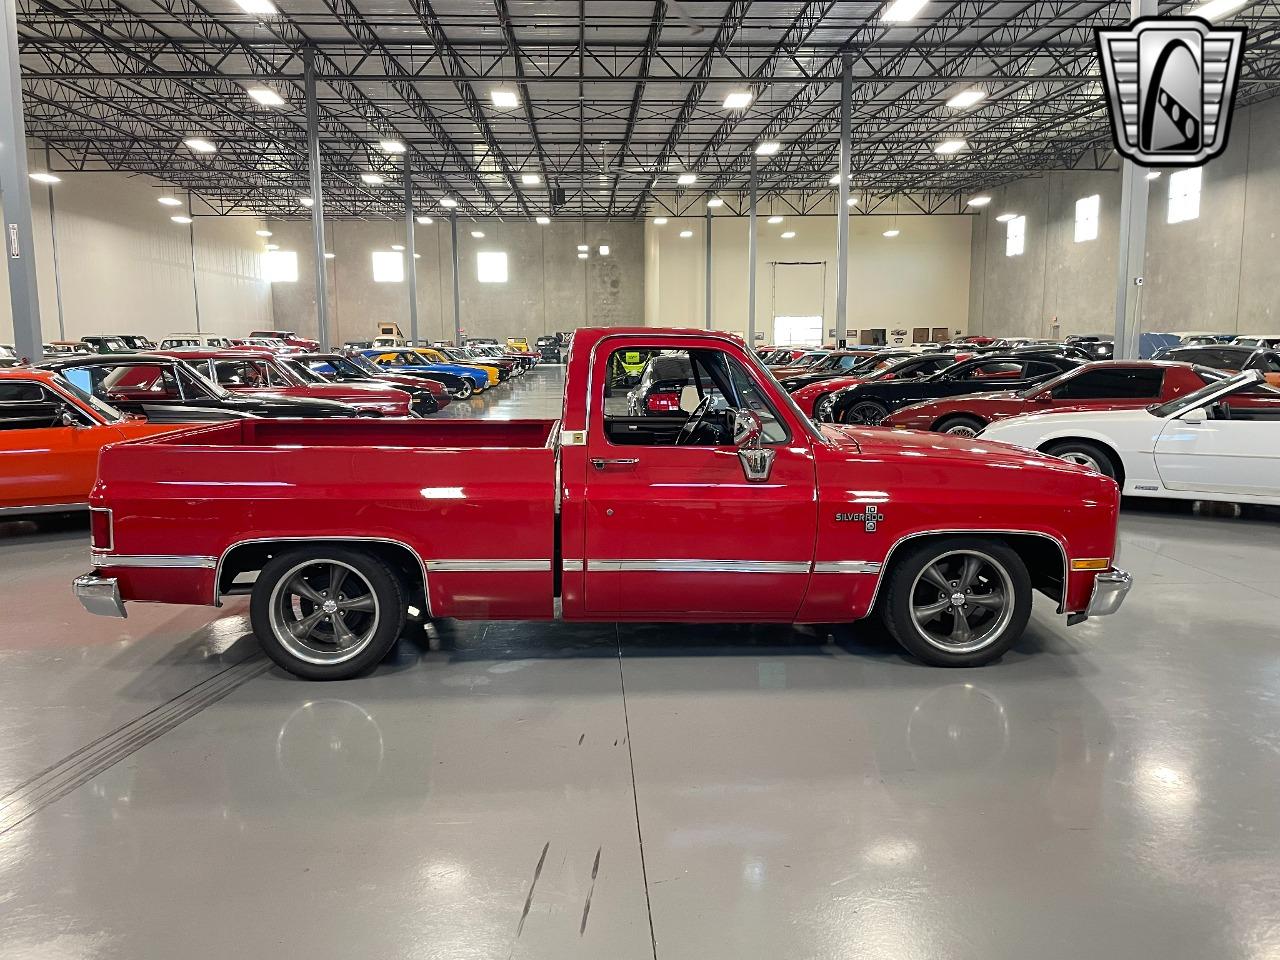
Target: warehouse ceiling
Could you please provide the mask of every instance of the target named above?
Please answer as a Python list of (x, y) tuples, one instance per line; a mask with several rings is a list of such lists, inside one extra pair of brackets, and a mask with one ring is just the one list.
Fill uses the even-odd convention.
[[(838, 155), (841, 56), (852, 57), (853, 191), (865, 211), (899, 195), (923, 210), (956, 209), (971, 192), (1045, 169), (1107, 162), (1110, 138), (1094, 49), (1093, 28), (1127, 20), (1129, 4), (1061, 0), (978, 2), (931, 0), (908, 22), (886, 22), (887, 2), (662, 2), (631, 0), (19, 0), (19, 31), (29, 138), (48, 149), (53, 170), (130, 170), (191, 191), (219, 211), (307, 217), (301, 198), (310, 196), (304, 68), (310, 56), (315, 74), (326, 215), (348, 217), (402, 216), (404, 162), (412, 169), (415, 203), (425, 215), (447, 212), (442, 200), (467, 216), (624, 218), (697, 209), (714, 193), (735, 209), (746, 189), (753, 152), (762, 141), (780, 144), (776, 155), (759, 159), (760, 196), (788, 195), (799, 204), (828, 202)], [(1250, 28), (1238, 103), (1264, 99), (1280, 89), (1280, 0), (1249, 4), (1229, 22)], [(974, 88), (986, 96), (967, 110), (948, 106), (948, 98)], [(954, 156), (936, 154), (937, 143), (957, 138), (967, 145)], [(751, 94), (746, 108), (726, 109), (729, 94)], [(1194, 6), (1161, 2), (1160, 13), (1187, 12)], [(183, 141), (204, 139), (216, 152), (199, 153)], [(696, 174), (693, 185), (678, 188), (679, 173)], [(404, 145), (404, 155), (387, 152), (383, 140)]]

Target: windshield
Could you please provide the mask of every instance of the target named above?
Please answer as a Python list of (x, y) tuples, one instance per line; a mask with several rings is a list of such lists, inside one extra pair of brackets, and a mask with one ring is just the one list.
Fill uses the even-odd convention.
[(376, 376), (381, 373), (380, 367), (369, 358), (361, 354), (356, 354), (344, 359), (352, 365), (365, 373)]
[(303, 383), (323, 385), (332, 382), (324, 376), (311, 365), (294, 360), (288, 360), (280, 364)]
[(1244, 373), (1216, 382), (1212, 382), (1197, 390), (1162, 404), (1149, 407), (1149, 411), (1158, 418), (1165, 418), (1174, 416), (1183, 411), (1205, 404), (1211, 397), (1228, 395), (1244, 388), (1249, 388), (1249, 393), (1261, 393), (1280, 397), (1280, 392), (1271, 387), (1255, 383), (1252, 373)]
[(90, 371), (84, 368), (71, 368), (55, 374), (55, 379), (59, 387), (95, 411), (108, 423), (122, 422), (124, 418), (120, 412), (79, 385), (75, 380), (80, 380), (88, 386), (93, 381)]

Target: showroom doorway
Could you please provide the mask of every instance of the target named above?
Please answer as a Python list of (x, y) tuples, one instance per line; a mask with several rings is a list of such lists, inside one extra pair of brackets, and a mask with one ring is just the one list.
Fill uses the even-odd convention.
[(826, 262), (772, 262), (772, 293), (773, 343), (781, 345), (819, 346), (823, 343), (825, 298)]

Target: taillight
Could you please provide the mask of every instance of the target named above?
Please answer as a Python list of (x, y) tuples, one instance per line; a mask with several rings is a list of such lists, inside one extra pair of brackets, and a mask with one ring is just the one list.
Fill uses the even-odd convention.
[(647, 411), (656, 413), (675, 412), (680, 409), (680, 394), (673, 392), (658, 392), (650, 394), (647, 398), (646, 403)]
[(113, 549), (112, 513), (109, 508), (90, 508), (90, 521), (91, 547), (95, 550), (109, 551)]

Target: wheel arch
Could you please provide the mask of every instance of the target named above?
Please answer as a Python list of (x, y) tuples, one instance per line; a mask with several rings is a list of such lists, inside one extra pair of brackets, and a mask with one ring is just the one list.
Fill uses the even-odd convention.
[(247, 539), (231, 544), (220, 556), (215, 568), (213, 603), (219, 607), (223, 596), (245, 592), (233, 588), (235, 578), (241, 574), (257, 571), (273, 556), (285, 550), (298, 546), (352, 548), (362, 549), (379, 557), (401, 576), (408, 598), (417, 597), (420, 589), (427, 616), (431, 617), (426, 562), (409, 544), (394, 539), (373, 537), (315, 537), (283, 536)]
[(1060, 434), (1044, 440), (1035, 447), (1036, 451), (1048, 455), (1047, 450), (1051, 447), (1062, 443), (1073, 442), (1086, 443), (1099, 448), (1110, 457), (1117, 471), (1116, 484), (1123, 491), (1127, 472), (1127, 466), (1124, 459), (1115, 446), (1110, 440), (1092, 435), (1086, 432)]
[(875, 611), (885, 581), (895, 562), (905, 551), (931, 542), (966, 536), (988, 537), (1005, 543), (1018, 554), (1026, 566), (1034, 589), (1039, 590), (1058, 603), (1058, 612), (1063, 613), (1068, 571), (1068, 555), (1066, 546), (1060, 538), (1042, 531), (997, 529), (952, 529), (923, 531), (902, 536), (891, 546), (881, 566), (867, 615)]
[[(981, 424), (983, 428), (989, 425), (992, 421), (988, 418), (969, 411), (953, 411), (946, 412), (935, 418), (928, 428), (931, 431), (939, 431), (942, 424), (949, 420), (958, 419), (966, 419), (975, 421)], [(898, 413), (903, 412), (899, 409)]]

